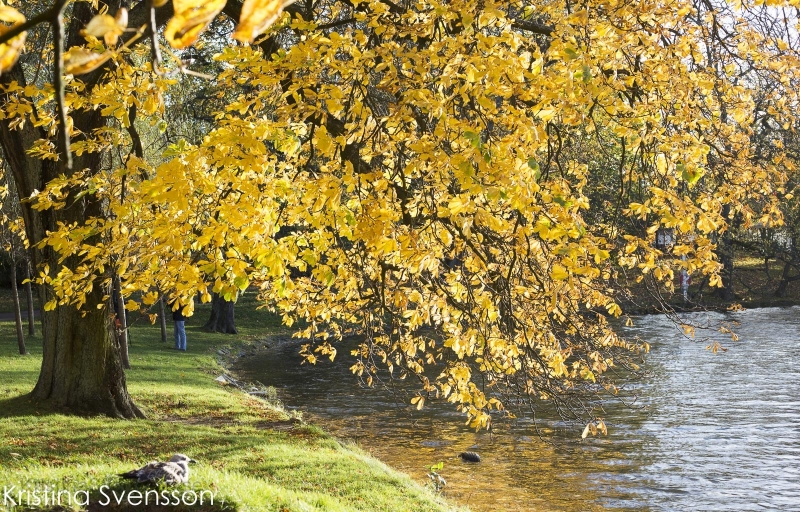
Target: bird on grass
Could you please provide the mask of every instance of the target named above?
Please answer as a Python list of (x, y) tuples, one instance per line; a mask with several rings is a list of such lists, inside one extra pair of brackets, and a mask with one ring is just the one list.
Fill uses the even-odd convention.
[(189, 463), (197, 462), (184, 454), (174, 454), (168, 462), (150, 462), (141, 468), (132, 470), (119, 475), (124, 478), (137, 480), (138, 483), (157, 483), (161, 481), (169, 485), (187, 483), (189, 476)]

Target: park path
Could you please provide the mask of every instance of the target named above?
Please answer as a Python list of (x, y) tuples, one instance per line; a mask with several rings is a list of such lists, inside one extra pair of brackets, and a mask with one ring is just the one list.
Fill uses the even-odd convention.
[[(0, 312), (0, 321), (15, 321), (15, 316), (13, 312)], [(28, 316), (26, 311), (21, 311), (21, 317), (23, 322), (27, 321)], [(40, 313), (37, 309), (34, 312), (34, 319), (39, 319)]]

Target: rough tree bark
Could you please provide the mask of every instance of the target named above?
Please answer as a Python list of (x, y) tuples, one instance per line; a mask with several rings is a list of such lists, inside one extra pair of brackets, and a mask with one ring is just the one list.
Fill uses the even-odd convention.
[(214, 292), (212, 299), (212, 309), (210, 318), (207, 323), (203, 326), (203, 329), (210, 332), (216, 332), (228, 334), (238, 334), (235, 326), (234, 307), (234, 301), (227, 301)]
[[(111, 316), (101, 286), (96, 286), (87, 297), (87, 307), (81, 312), (70, 306), (61, 306), (43, 313), (43, 361), (38, 381), (30, 396), (34, 399), (78, 413), (98, 413), (116, 417), (132, 418), (143, 416), (128, 394), (118, 348), (113, 340)], [(12, 171), (13, 180), (20, 197), (30, 197), (34, 190), (42, 190), (47, 182), (60, 175), (71, 173), (62, 162), (43, 161), (29, 155), (27, 151), (37, 139), (48, 137), (42, 129), (27, 122), (16, 129), (11, 129), (9, 119), (0, 121), (0, 142)], [(90, 193), (78, 198), (74, 196), (68, 199), (69, 208), (36, 212), (28, 201), (21, 206), (27, 235), (33, 247), (44, 238), (48, 230), (55, 230), (58, 222), (81, 223), (89, 216), (102, 216), (102, 205)], [(91, 4), (78, 1), (73, 7), (66, 42), (67, 48), (80, 43), (83, 39), (79, 31), (93, 16)], [(106, 125), (99, 111), (73, 111), (72, 118), (76, 133), (88, 134)], [(79, 259), (72, 257), (60, 263), (58, 254), (46, 247), (32, 251), (34, 265), (39, 269), (46, 263), (52, 272), (64, 265), (76, 269)], [(85, 153), (75, 157), (73, 169), (99, 170), (101, 154)], [(20, 63), (0, 77), (0, 83), (7, 85), (15, 81), (23, 87), (27, 84)], [(53, 298), (53, 291), (42, 285), (39, 290), (41, 304), (45, 304)], [(110, 12), (116, 12), (122, 2), (118, 0), (107, 2)], [(101, 72), (82, 77), (88, 88)]]

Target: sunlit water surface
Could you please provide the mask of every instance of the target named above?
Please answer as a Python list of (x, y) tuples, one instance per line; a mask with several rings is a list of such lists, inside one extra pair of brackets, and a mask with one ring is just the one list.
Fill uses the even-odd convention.
[[(701, 322), (738, 322), (739, 342), (714, 334), (728, 350), (715, 354), (706, 349), (709, 339), (687, 340), (676, 326), (660, 316), (639, 317), (634, 327), (623, 329), (625, 336), (638, 335), (652, 345), (648, 366), (653, 375), (636, 384), (641, 396), (640, 408), (612, 407), (608, 414), (609, 436), (580, 440), (580, 427), (564, 428), (555, 418), (539, 420), (547, 435), (540, 437), (528, 421), (497, 422), (493, 434), (474, 432), (463, 425), (464, 418), (446, 404), (433, 404), (418, 412), (409, 407), (407, 397), (379, 390), (361, 388), (347, 368), (352, 363), (342, 356), (333, 363), (324, 360), (315, 366), (301, 365), (296, 346), (284, 343), (242, 362), (239, 371), (277, 389), (284, 403), (303, 410), (306, 418), (321, 425), (341, 439), (350, 440), (392, 466), (425, 483), (428, 467), (442, 461), (446, 496), (475, 510), (686, 510), (752, 511), (773, 510), (800, 510), (800, 308), (770, 308), (727, 314), (694, 315), (690, 319)], [(463, 463), (457, 455), (466, 450), (480, 452), (482, 463)]]

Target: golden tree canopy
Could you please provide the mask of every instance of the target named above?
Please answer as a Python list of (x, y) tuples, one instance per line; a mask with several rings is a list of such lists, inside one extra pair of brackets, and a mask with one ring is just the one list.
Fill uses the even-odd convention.
[[(259, 285), (266, 305), (282, 314), (287, 326), (301, 321), (308, 360), (337, 354), (335, 341), (354, 333), (362, 338), (352, 370), (371, 382), (382, 370), (419, 378), (418, 407), (433, 396), (447, 399), (467, 413), (473, 426), (488, 426), (491, 409), (503, 409), (508, 396), (552, 400), (566, 415), (597, 417), (592, 397), (615, 389), (612, 368), (638, 369), (633, 360), (648, 345), (619, 337), (606, 321), (623, 313), (620, 302), (628, 284), (645, 278), (669, 288), (678, 270), (708, 274), (712, 285), (720, 284), (714, 244), (734, 216), (746, 225), (781, 223), (777, 204), (790, 194), (782, 185), (795, 166), (780, 149), (797, 127), (799, 48), (795, 2), (635, 1), (490, 1), (320, 0), (313, 2), (175, 2), (163, 37), (178, 50), (203, 41), (205, 25), (226, 15), (241, 23), (214, 59), (224, 70), (212, 79), (225, 103), (201, 144), (179, 141), (158, 154), (136, 151), (120, 159), (109, 155), (103, 168), (77, 169), (51, 182), (31, 200), (36, 209), (63, 208), (86, 193), (102, 199), (103, 213), (52, 232), (43, 244), (64, 255), (82, 255), (80, 265), (41, 269), (41, 278), (58, 296), (47, 307), (84, 305), (87, 290), (104, 283), (111, 267), (120, 275), (130, 308), (151, 307), (161, 290), (173, 290), (190, 313), (197, 293), (206, 302), (214, 291), (230, 299), (252, 284)], [(113, 37), (88, 29), (85, 51), (108, 57), (99, 79), (88, 88), (79, 75), (65, 77), (65, 104), (73, 111), (96, 109), (109, 119), (105, 128), (92, 133), (72, 133), (71, 152), (104, 152), (110, 147), (132, 148), (134, 133), (153, 130), (170, 116), (164, 105), (174, 98), (174, 59), (154, 71), (152, 47), (115, 40), (132, 30), (99, 15)], [(5, 86), (1, 115), (18, 123), (38, 123), (58, 132), (51, 85)], [(55, 140), (42, 139), (29, 152), (45, 160), (62, 158)], [(671, 229), (675, 240), (668, 249), (654, 244), (658, 229)], [(0, 46), (0, 64), (11, 61), (7, 54), (15, 39)]]

